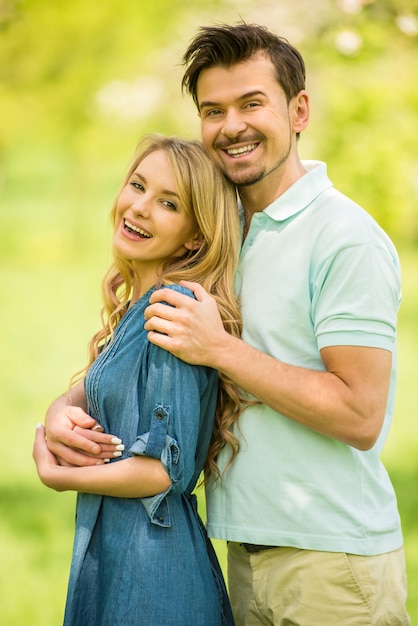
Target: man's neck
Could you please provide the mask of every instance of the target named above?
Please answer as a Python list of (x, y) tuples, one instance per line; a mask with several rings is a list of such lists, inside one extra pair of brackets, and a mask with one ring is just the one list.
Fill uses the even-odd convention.
[(299, 159), (293, 164), (293, 167), (287, 168), (279, 172), (271, 173), (257, 183), (247, 186), (243, 186), (238, 189), (240, 198), (248, 224), (253, 214), (262, 211), (271, 204), (293, 185), (298, 180), (307, 172)]

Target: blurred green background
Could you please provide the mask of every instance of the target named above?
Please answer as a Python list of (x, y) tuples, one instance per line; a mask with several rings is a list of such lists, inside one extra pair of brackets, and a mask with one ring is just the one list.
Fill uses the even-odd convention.
[[(1, 409), (2, 453), (0, 459), (0, 623), (4, 626), (58, 626), (62, 620), (73, 532), (74, 494), (57, 494), (39, 484), (31, 457), (33, 432), (50, 402), (66, 388), (70, 376), (85, 363), (87, 341), (99, 325), (100, 281), (109, 261), (109, 210), (138, 138), (147, 130), (198, 137), (200, 127), (191, 101), (180, 93), (181, 55), (199, 25), (242, 20), (261, 23), (286, 37), (304, 53), (312, 110), (311, 124), (300, 140), (301, 157), (327, 160), (333, 183), (371, 212), (397, 244), (403, 267), (403, 303), (400, 315), (399, 383), (395, 419), (383, 458), (396, 487), (403, 524), (409, 576), (409, 609), (413, 625), (418, 622), (418, 423), (417, 416), (418, 292), (418, 151), (418, 4), (416, 0), (205, 0), (106, 1), (0, 0), (0, 147)], [(215, 544), (224, 565), (224, 544)]]

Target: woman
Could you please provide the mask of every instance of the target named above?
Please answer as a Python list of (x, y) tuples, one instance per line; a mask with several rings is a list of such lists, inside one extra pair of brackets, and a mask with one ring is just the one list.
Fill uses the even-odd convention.
[(141, 143), (112, 210), (114, 262), (103, 282), (103, 326), (90, 342), (90, 360), (83, 380), (73, 388), (78, 399), (84, 393), (87, 411), (107, 433), (114, 433), (125, 445), (120, 445), (119, 457), (106, 464), (84, 467), (62, 467), (46, 447), (44, 427), (38, 426), (34, 447), (34, 457), (42, 483), (59, 491), (70, 490), (78, 491), (75, 539), (64, 622), (65, 626), (155, 626), (217, 626), (233, 624), (220, 568), (197, 512), (193, 490), (203, 469), (206, 479), (219, 477), (215, 458), (222, 447), (230, 445), (232, 461), (239, 447), (229, 428), (239, 415), (240, 400), (237, 388), (210, 368), (189, 365), (147, 341), (143, 313), (155, 288), (163, 284), (194, 297), (191, 291), (177, 283), (183, 279), (199, 282), (218, 300), (226, 329), (237, 336), (240, 332), (239, 312), (232, 285), (237, 262), (239, 239), (235, 191), (198, 143), (154, 135), (146, 137)]

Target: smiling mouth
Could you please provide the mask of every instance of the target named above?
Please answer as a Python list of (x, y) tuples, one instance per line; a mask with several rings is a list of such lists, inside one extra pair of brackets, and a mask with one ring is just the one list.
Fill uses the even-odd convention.
[(141, 238), (145, 238), (149, 239), (153, 236), (149, 233), (134, 225), (125, 219), (124, 222), (124, 227), (126, 231), (132, 234), (134, 234)]
[(257, 143), (253, 143), (237, 148), (225, 148), (224, 151), (230, 156), (234, 158), (240, 157), (242, 156), (250, 153), (256, 149), (258, 145)]

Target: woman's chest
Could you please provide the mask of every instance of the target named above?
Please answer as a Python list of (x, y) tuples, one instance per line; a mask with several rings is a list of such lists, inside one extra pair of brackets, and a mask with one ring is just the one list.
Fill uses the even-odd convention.
[(147, 351), (148, 341), (143, 326), (143, 317), (134, 316), (125, 323), (122, 327), (118, 328), (113, 340), (96, 360), (87, 374), (85, 387), (89, 410), (90, 414), (101, 423), (107, 432), (111, 432), (123, 439), (130, 438), (137, 433), (138, 427), (141, 391), (147, 383)]

